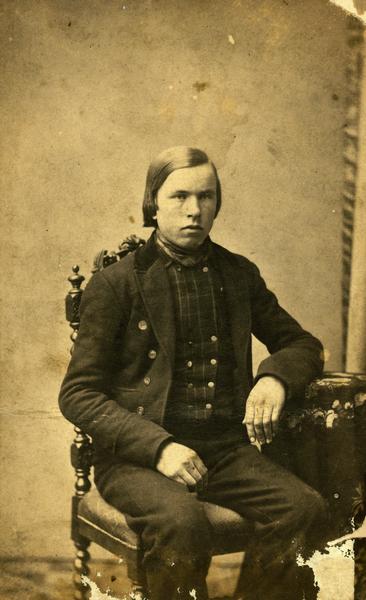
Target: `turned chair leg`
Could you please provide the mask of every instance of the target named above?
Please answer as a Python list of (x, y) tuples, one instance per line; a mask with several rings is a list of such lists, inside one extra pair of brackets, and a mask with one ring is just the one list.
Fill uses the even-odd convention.
[(75, 470), (76, 481), (75, 482), (75, 491), (72, 500), (71, 537), (74, 542), (76, 550), (76, 556), (74, 562), (74, 578), (75, 600), (87, 600), (89, 596), (90, 587), (83, 582), (83, 576), (88, 575), (89, 571), (88, 563), (90, 556), (88, 549), (90, 541), (79, 533), (78, 510), (79, 502), (89, 490), (91, 486), (89, 478), (91, 463), (92, 449), (90, 440), (78, 427), (74, 428), (76, 435), (74, 441), (71, 447), (71, 463)]
[(88, 549), (90, 543), (88, 539), (82, 539), (77, 542), (75, 541), (76, 554), (73, 565), (74, 569), (73, 584), (74, 582), (74, 600), (88, 600), (90, 588), (86, 583), (83, 582), (83, 576), (88, 575), (90, 571), (88, 563), (90, 559), (90, 555)]

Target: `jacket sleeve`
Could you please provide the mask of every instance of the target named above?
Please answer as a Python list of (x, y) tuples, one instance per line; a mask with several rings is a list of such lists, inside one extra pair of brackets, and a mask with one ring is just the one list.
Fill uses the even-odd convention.
[(251, 292), (252, 326), (252, 332), (267, 348), (271, 355), (260, 363), (254, 383), (260, 378), (266, 375), (271, 375), (281, 380), (285, 385), (287, 392), (287, 401), (296, 403), (303, 398), (305, 387), (312, 379), (321, 375), (323, 367), (323, 347), (320, 341), (302, 328), (299, 323), (280, 306), (276, 297), (267, 287), (257, 267), (251, 262), (252, 269)]
[(83, 292), (80, 310), (80, 328), (68, 369), (60, 390), (59, 403), (61, 411), (65, 417), (93, 438), (96, 444), (118, 458), (153, 468), (161, 445), (172, 436), (160, 426), (122, 407), (110, 397), (114, 370), (118, 362), (118, 348), (123, 341), (123, 331), (128, 318), (128, 295), (122, 302), (117, 296), (112, 286), (103, 273), (99, 272), (93, 276)]

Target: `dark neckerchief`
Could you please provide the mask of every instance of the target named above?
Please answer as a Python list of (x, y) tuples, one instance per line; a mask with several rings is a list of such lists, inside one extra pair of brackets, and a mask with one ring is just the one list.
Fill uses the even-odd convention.
[(162, 235), (161, 233), (157, 228), (155, 238), (158, 248), (174, 261), (179, 263), (186, 267), (190, 267), (195, 266), (207, 260), (210, 252), (211, 242), (210, 238), (208, 236), (205, 240), (197, 249), (185, 249), (174, 244)]

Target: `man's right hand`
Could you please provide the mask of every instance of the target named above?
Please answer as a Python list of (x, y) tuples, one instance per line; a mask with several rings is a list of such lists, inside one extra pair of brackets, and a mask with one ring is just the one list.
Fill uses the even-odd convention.
[(158, 471), (167, 477), (173, 480), (186, 485), (191, 489), (199, 491), (203, 491), (207, 484), (207, 468), (194, 450), (183, 445), (173, 442), (169, 442), (161, 451), (156, 467)]

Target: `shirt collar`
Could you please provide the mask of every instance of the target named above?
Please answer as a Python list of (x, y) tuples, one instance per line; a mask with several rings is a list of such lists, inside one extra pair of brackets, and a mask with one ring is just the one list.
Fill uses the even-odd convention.
[[(216, 271), (220, 269), (215, 259), (214, 252), (214, 246), (211, 240), (208, 249), (207, 260), (200, 263), (191, 267), (189, 267), (182, 265), (185, 269), (191, 268), (193, 269), (198, 267), (201, 268), (207, 264), (210, 268), (214, 268)], [(158, 244), (155, 239), (157, 250), (160, 258), (163, 263), (164, 267), (167, 269), (172, 266), (180, 264), (179, 262), (174, 260), (169, 256), (164, 251)]]

